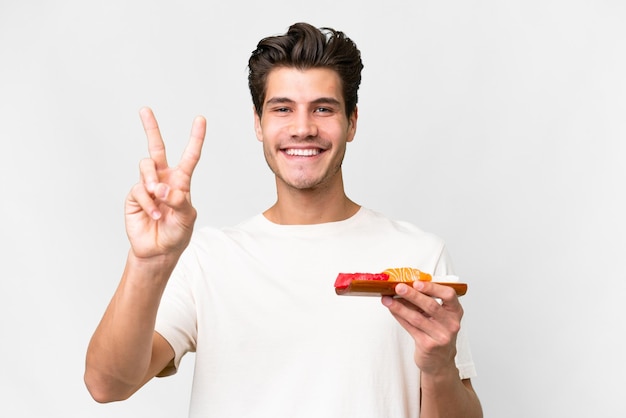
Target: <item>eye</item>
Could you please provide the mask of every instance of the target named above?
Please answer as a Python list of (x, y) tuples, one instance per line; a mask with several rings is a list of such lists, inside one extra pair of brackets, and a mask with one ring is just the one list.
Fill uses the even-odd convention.
[(326, 107), (318, 107), (315, 109), (315, 113), (332, 113), (333, 111), (333, 109)]

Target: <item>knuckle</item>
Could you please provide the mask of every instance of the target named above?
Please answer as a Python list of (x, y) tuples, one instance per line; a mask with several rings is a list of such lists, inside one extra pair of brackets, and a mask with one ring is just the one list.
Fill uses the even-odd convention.
[(435, 299), (433, 298), (428, 298), (424, 303), (424, 307), (426, 311), (432, 314), (437, 314), (442, 308), (441, 304)]
[(149, 158), (144, 158), (139, 161), (139, 167), (143, 169), (144, 168), (148, 167), (151, 163), (153, 161)]
[(145, 192), (145, 187), (143, 183), (136, 183), (131, 187), (130, 194), (133, 196), (137, 196)]
[(155, 172), (156, 174), (157, 169), (156, 168), (156, 164), (154, 160), (150, 158), (145, 158), (139, 161), (139, 169), (143, 176), (144, 175), (148, 175), (153, 176)]
[(460, 319), (452, 318), (445, 322), (445, 327), (450, 333), (451, 338), (457, 335), (461, 329), (461, 324)]
[(442, 297), (445, 299), (452, 299), (456, 297), (456, 291), (452, 288), (448, 287), (444, 287), (442, 290)]
[(414, 327), (420, 329), (424, 329), (427, 325), (429, 322), (429, 320), (425, 315), (418, 312), (413, 312), (407, 322), (408, 322)]
[(453, 343), (453, 338), (449, 335), (444, 335), (439, 342), (439, 345), (443, 347), (448, 346)]

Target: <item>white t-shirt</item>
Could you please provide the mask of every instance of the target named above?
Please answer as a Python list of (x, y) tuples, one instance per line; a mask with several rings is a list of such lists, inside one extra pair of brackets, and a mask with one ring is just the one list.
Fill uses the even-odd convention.
[[(414, 342), (376, 297), (337, 296), (333, 288), (338, 272), (379, 272), (390, 267), (413, 267), (437, 275), (453, 274), (441, 239), (405, 222), (394, 221), (363, 207), (354, 216), (344, 221), (313, 225), (276, 225), (260, 214), (235, 227), (222, 229), (204, 228), (197, 231), (169, 281), (158, 313), (156, 329), (174, 347), (176, 368), (185, 352), (197, 352), (189, 417), (356, 418), (419, 417), (419, 371), (413, 360)], [(458, 336), (457, 367), (462, 378), (474, 377), (475, 371), (464, 330)], [(170, 368), (163, 375), (176, 371)]]

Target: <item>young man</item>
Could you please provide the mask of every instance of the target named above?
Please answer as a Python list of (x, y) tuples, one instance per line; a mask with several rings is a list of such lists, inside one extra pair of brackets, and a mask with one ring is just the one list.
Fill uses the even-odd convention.
[(454, 291), (437, 283), (419, 282), (413, 286), (397, 285), (398, 298), (382, 297), (382, 306), (373, 298), (336, 296), (332, 285), (338, 272), (378, 272), (390, 267), (410, 266), (439, 276), (452, 273), (442, 240), (407, 223), (393, 221), (350, 200), (344, 192), (341, 166), (347, 143), (354, 139), (358, 119), (357, 98), (362, 62), (356, 45), (341, 32), (295, 23), (285, 35), (262, 39), (249, 61), (249, 84), (255, 108), (255, 131), (276, 181), (277, 201), (266, 211), (232, 228), (203, 228), (192, 233), (196, 214), (190, 199), (190, 179), (199, 159), (206, 128), (204, 118), (194, 119), (190, 141), (178, 166), (169, 168), (156, 120), (149, 108), (139, 111), (148, 138), (150, 158), (140, 162), (141, 177), (126, 200), (126, 226), (131, 246), (122, 279), (88, 347), (85, 381), (94, 399), (103, 402), (126, 399), (154, 376), (173, 374), (185, 352), (197, 352), (190, 417), (424, 417), (482, 417), (481, 407), (469, 381), (475, 372), (466, 340), (460, 328), (462, 308)]

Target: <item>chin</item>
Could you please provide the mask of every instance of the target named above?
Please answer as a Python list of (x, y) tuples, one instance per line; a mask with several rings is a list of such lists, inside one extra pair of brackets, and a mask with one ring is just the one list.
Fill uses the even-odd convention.
[(302, 178), (296, 179), (291, 179), (287, 181), (283, 180), (282, 182), (288, 187), (292, 189), (299, 190), (311, 190), (318, 189), (323, 187), (324, 181), (320, 179)]

